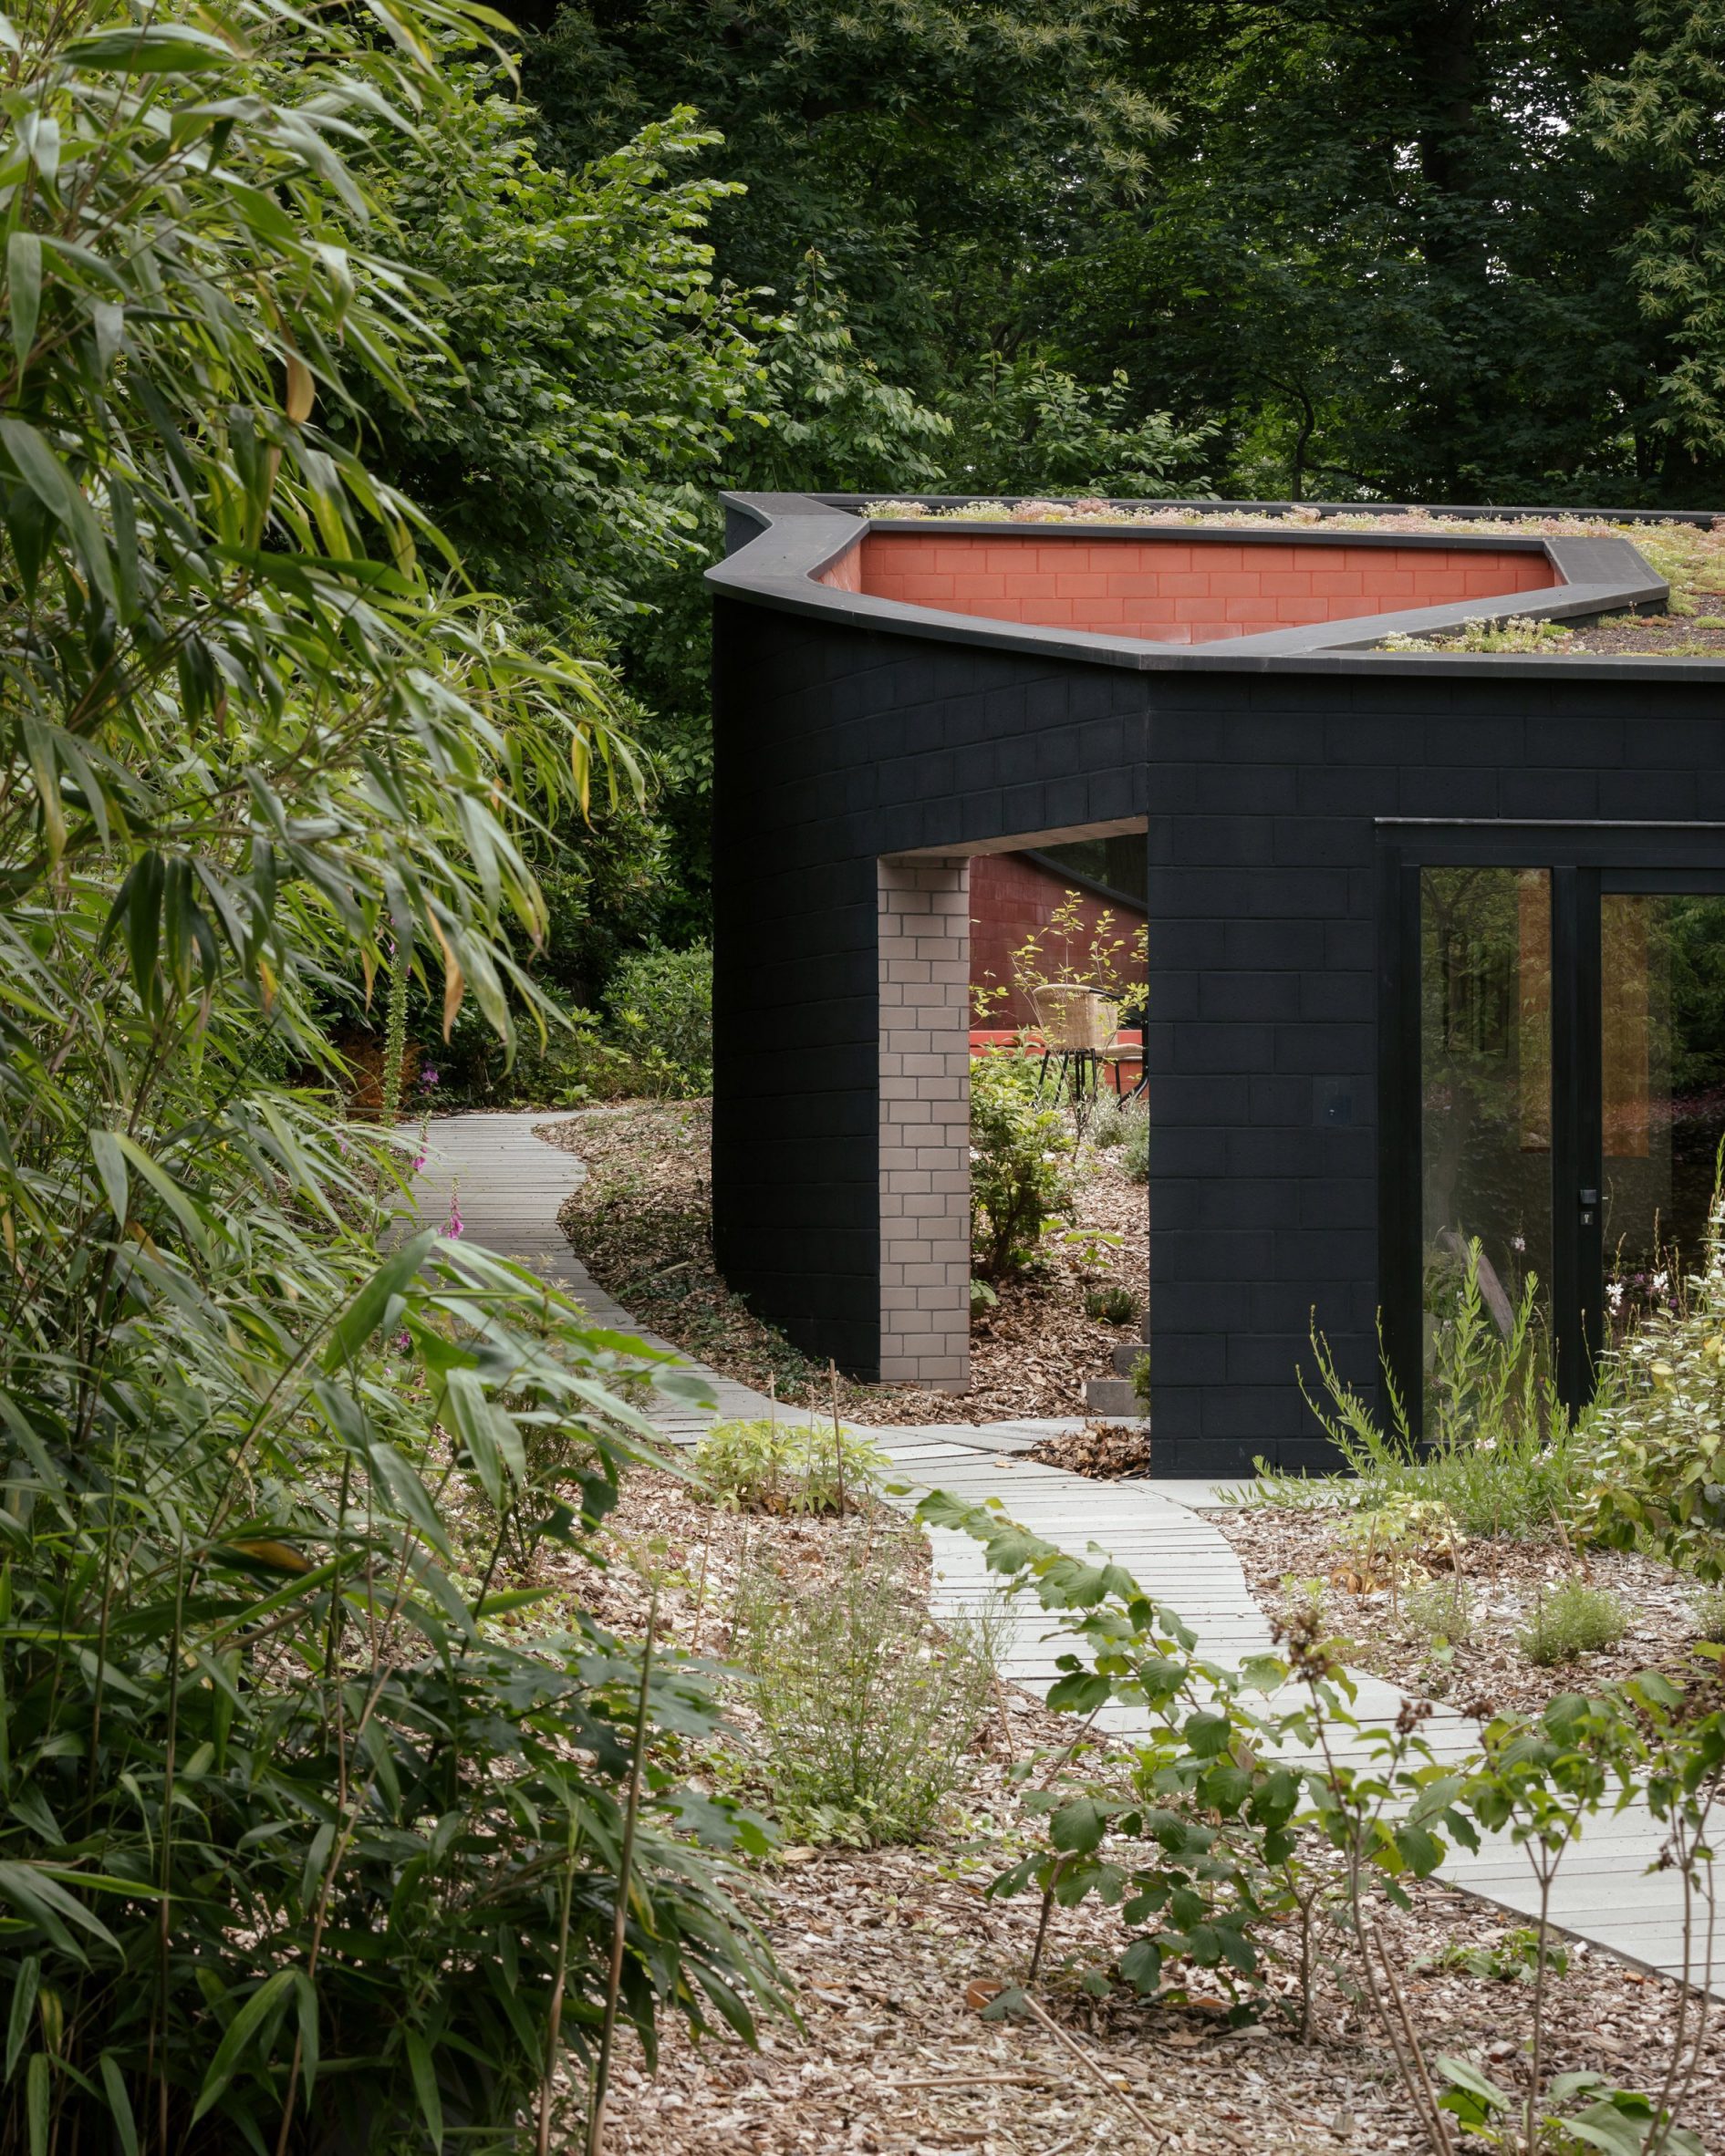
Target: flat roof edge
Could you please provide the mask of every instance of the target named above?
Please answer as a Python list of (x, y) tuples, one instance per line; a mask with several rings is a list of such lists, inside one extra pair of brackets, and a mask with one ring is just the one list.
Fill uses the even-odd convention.
[[(714, 592), (743, 602), (871, 631), (1143, 671), (1355, 671), (1392, 666), (1460, 677), (1496, 669), (1566, 678), (1725, 679), (1725, 660), (1629, 656), (1574, 658), (1541, 654), (1394, 652), (1377, 648), (1390, 637), (1439, 635), (1476, 622), (1536, 618), (1585, 622), (1609, 613), (1661, 610), (1670, 589), (1629, 541), (1616, 537), (1517, 535), (1543, 548), (1564, 581), (1542, 591), (1310, 625), (1200, 646), (1181, 646), (915, 606), (819, 583), (821, 572), (845, 558), (874, 528), (851, 507), (880, 497), (725, 493), (732, 552), (705, 572)], [(1502, 544), (1488, 535), (1459, 534), (1436, 544), (1488, 551)], [(1015, 536), (1070, 532), (1080, 526), (1005, 523)], [(1294, 544), (1311, 543), (1321, 535), (1309, 528), (1286, 535)], [(920, 520), (903, 520), (893, 529), (927, 530)], [(983, 520), (964, 528), (985, 533), (993, 527)]]

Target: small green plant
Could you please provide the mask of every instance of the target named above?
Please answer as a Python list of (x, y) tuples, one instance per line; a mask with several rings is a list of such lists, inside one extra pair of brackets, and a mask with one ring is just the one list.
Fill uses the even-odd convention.
[(1447, 1577), (1436, 1579), (1408, 1592), (1403, 1604), (1403, 1618), (1411, 1631), (1437, 1644), (1451, 1647), (1470, 1644), (1475, 1634), (1475, 1598), (1461, 1573), (1453, 1571)]
[(1082, 1225), (1074, 1225), (1062, 1219), (1051, 1218), (1044, 1223), (1044, 1236), (1064, 1258), (1082, 1273), (1102, 1266), (1121, 1247), (1124, 1239), (1118, 1231)]
[(1453, 1971), (1498, 1981), (1531, 1981), (1540, 1969), (1543, 1954), (1543, 1965), (1560, 1976), (1567, 1972), (1569, 1958), (1565, 1949), (1548, 1939), (1542, 1947), (1537, 1931), (1528, 1926), (1514, 1927), (1491, 1946), (1470, 1946), (1453, 1941), (1437, 1955), (1421, 1958), (1413, 1964), (1417, 1970)]
[(1460, 632), (1430, 639), (1398, 634), (1385, 638), (1380, 648), (1387, 652), (1416, 653), (1440, 651), (1474, 653), (1537, 652), (1550, 649), (1571, 634), (1569, 624), (1547, 620), (1509, 617), (1495, 621), (1482, 617), (1467, 619)]
[(1070, 1201), (1065, 1169), (1074, 1144), (1061, 1113), (1037, 1097), (1035, 1060), (999, 1051), (976, 1060), (971, 1074), (971, 1134), (973, 1264), (978, 1274), (994, 1283), (1025, 1272), (1035, 1263), (1045, 1227)]
[(1139, 1312), (1138, 1298), (1131, 1290), (1120, 1284), (1110, 1284), (1086, 1290), (1084, 1305), (1086, 1315), (1096, 1321), (1116, 1325), (1127, 1325), (1136, 1322)]
[(1119, 1150), (1119, 1166), (1121, 1173), (1129, 1180), (1141, 1183), (1148, 1181), (1150, 1122), (1146, 1109), (1128, 1114)]
[(999, 1306), (1000, 1300), (998, 1292), (988, 1281), (972, 1277), (969, 1284), (970, 1314), (973, 1319)]
[(1440, 1562), (1454, 1567), (1459, 1536), (1456, 1519), (1446, 1505), (1407, 1490), (1397, 1490), (1383, 1503), (1354, 1512), (1337, 1529), (1337, 1539), (1353, 1556), (1356, 1567), (1356, 1592), (1367, 1593), (1387, 1586), (1393, 1612), (1398, 1612), (1400, 1590), (1405, 1581), (1423, 1581), (1429, 1566)]
[(731, 1651), (753, 1680), (748, 1699), (759, 1719), (763, 1766), (782, 1828), (802, 1839), (864, 1846), (918, 1840), (931, 1831), (943, 1802), (963, 1781), (965, 1755), (994, 1687), (985, 1626), (963, 1627), (942, 1638), (935, 1635), (909, 1574), (920, 1553), (918, 1532), (888, 1516), (873, 1512), (841, 1536), (820, 1566), (790, 1573), (764, 1553), (744, 1573), (739, 1586)]
[(1577, 1659), (1580, 1655), (1616, 1644), (1628, 1629), (1627, 1617), (1616, 1597), (1577, 1580), (1568, 1580), (1550, 1594), (1536, 1597), (1528, 1626), (1519, 1634), (1519, 1643), (1529, 1660), (1541, 1666), (1553, 1666)]
[(1135, 1399), (1141, 1413), (1148, 1417), (1151, 1411), (1151, 1396), (1150, 1381), (1151, 1357), (1148, 1351), (1136, 1359), (1129, 1373)]
[[(1631, 2153), (1650, 2148), (1662, 2156), (1706, 2156), (1702, 2142), (1643, 2093), (1617, 2089), (1595, 2072), (1575, 2071), (1554, 2076), (1545, 2095), (1536, 2123), (1540, 2150), (1563, 2151), (1563, 2156), (1589, 2156), (1596, 2150)], [(1433, 2062), (1445, 2092), (1438, 2100), (1439, 2109), (1457, 2118), (1470, 2141), (1518, 2152), (1527, 2148), (1518, 2099), (1493, 2081), (1473, 2062), (1441, 2055)]]
[(1105, 1094), (1096, 1105), (1088, 1128), (1089, 1144), (1097, 1150), (1111, 1150), (1124, 1144), (1134, 1112), (1128, 1104), (1114, 1094)]
[(846, 1511), (864, 1501), (876, 1490), (886, 1460), (874, 1446), (853, 1431), (819, 1424), (762, 1420), (718, 1421), (702, 1436), (694, 1449), (693, 1465), (708, 1494), (722, 1508), (732, 1510), (788, 1514), (818, 1514)]

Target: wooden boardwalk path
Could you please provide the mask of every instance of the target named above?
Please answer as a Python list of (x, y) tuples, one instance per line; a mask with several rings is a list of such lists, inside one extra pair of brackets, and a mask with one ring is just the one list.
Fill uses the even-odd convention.
[[(1178, 1498), (1151, 1482), (1098, 1482), (1021, 1457), (1040, 1434), (1071, 1425), (1016, 1422), (868, 1430), (909, 1489), (904, 1503), (936, 1487), (969, 1499), (998, 1498), (1014, 1520), (1078, 1556), (1097, 1546), (1180, 1614), (1196, 1633), (1203, 1657), (1227, 1664), (1272, 1647), (1269, 1629), (1231, 1547), (1182, 1484)], [(580, 1301), (595, 1323), (666, 1347), (592, 1280), (556, 1223), (557, 1211), (586, 1173), (576, 1155), (535, 1137), (534, 1131), (562, 1117), (536, 1112), (434, 1118), (427, 1162), (416, 1187), (421, 1220), (441, 1226), (458, 1202), (464, 1234), (501, 1254), (520, 1259)], [(1663, 1832), (1643, 1806), (1592, 1821), (1559, 1871), (1551, 1915), (1560, 1929), (1637, 1965), (1674, 1977), (1683, 1975), (1680, 1888), (1674, 1875), (1655, 1870)], [(1522, 1917), (1537, 1913), (1537, 1890), (1525, 1855), (1500, 1837), (1473, 1855), (1454, 1850), (1443, 1867), (1444, 1879)], [(934, 1535), (934, 1610), (958, 1615), (992, 1602), (998, 1583), (986, 1571), (981, 1547), (960, 1534)], [(1030, 1691), (1046, 1693), (1060, 1650), (1050, 1618), (1024, 1609), (1000, 1612), (1002, 1675)], [(748, 1387), (704, 1371), (715, 1405), (705, 1414), (660, 1396), (649, 1411), (668, 1441), (691, 1445), (714, 1417), (758, 1417), (786, 1411)], [(1451, 1709), (1438, 1708), (1424, 1730), (1439, 1757), (1459, 1761), (1477, 1747), (1477, 1727)], [(1360, 1676), (1357, 1711), (1369, 1721), (1392, 1721), (1405, 1696), (1383, 1679)], [(1109, 1709), (1099, 1721), (1123, 1737), (1134, 1733), (1133, 1714)], [(1725, 1998), (1725, 1966), (1716, 1971), (1712, 1989)]]

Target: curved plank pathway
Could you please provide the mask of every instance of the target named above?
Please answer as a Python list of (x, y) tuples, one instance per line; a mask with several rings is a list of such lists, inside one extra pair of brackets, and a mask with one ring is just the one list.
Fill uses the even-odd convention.
[[(1272, 1647), (1271, 1633), (1231, 1547), (1208, 1517), (1148, 1483), (1098, 1482), (1020, 1457), (1039, 1435), (1075, 1424), (1021, 1422), (866, 1430), (916, 1494), (937, 1487), (971, 1499), (998, 1497), (1016, 1521), (1078, 1555), (1098, 1546), (1187, 1620), (1206, 1658), (1229, 1664)], [(668, 1348), (593, 1281), (557, 1224), (558, 1209), (586, 1175), (577, 1156), (533, 1135), (562, 1116), (535, 1112), (436, 1117), (430, 1125), (427, 1162), (416, 1186), (421, 1220), (442, 1226), (457, 1206), (464, 1235), (524, 1263), (580, 1302), (594, 1322)], [(1560, 1929), (1638, 1965), (1675, 1978), (1684, 1975), (1680, 1886), (1673, 1874), (1654, 1870), (1663, 1832), (1643, 1806), (1593, 1821), (1559, 1871), (1550, 1915)], [(1518, 1915), (1536, 1915), (1538, 1894), (1526, 1857), (1500, 1836), (1473, 1856), (1456, 1850), (1443, 1866), (1442, 1877)], [(660, 1396), (649, 1411), (668, 1441), (688, 1446), (712, 1419), (783, 1415), (784, 1406), (697, 1363), (716, 1402), (707, 1414)], [(994, 1591), (979, 1546), (961, 1535), (936, 1533), (933, 1607), (954, 1614), (979, 1609)], [(1040, 1614), (1010, 1616), (999, 1664), (1009, 1681), (1044, 1694), (1054, 1679), (1059, 1645)], [(1440, 1757), (1460, 1759), (1477, 1747), (1477, 1726), (1440, 1706), (1424, 1731)], [(1368, 1722), (1392, 1721), (1405, 1696), (1383, 1679), (1360, 1677), (1357, 1710)], [(1128, 1710), (1108, 1709), (1099, 1721), (1124, 1737), (1143, 1725)], [(1711, 1987), (1725, 1997), (1725, 1968)]]

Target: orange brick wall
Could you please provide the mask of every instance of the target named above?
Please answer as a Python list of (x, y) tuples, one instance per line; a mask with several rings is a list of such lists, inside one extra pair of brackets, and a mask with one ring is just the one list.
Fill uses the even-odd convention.
[[(1033, 932), (1045, 926), (1072, 886), (1056, 874), (1019, 855), (973, 855), (971, 865), (971, 978), (973, 986), (1004, 985), (1013, 990), (1005, 1001), (992, 1007), (985, 1022), (989, 1028), (1010, 1030), (1034, 1025), (1034, 1016), (1027, 999), (1013, 988), (1012, 952), (1023, 945)], [(1130, 940), (1146, 917), (1142, 910), (1121, 904), (1113, 907), (1116, 922), (1109, 935)], [(1087, 942), (1106, 903), (1085, 893), (1079, 900), (1084, 921), (1079, 942)], [(1050, 957), (1056, 955), (1055, 947), (1047, 946)]]
[(1190, 644), (1320, 622), (1550, 587), (1559, 580), (1543, 554), (1509, 549), (1443, 550), (1249, 539), (1237, 543), (1191, 543), (1178, 536), (1112, 541), (1055, 537), (1045, 531), (1022, 537), (942, 533), (874, 534), (822, 580), (851, 589), (860, 555), (860, 590), (870, 596), (975, 616)]

